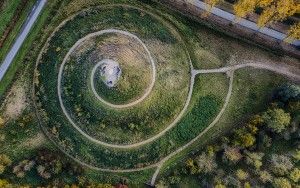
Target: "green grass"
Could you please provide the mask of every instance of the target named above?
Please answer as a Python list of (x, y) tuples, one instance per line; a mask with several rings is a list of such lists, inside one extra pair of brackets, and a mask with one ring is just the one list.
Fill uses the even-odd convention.
[(4, 0), (2, 8), (0, 12), (0, 35), (1, 37), (5, 29), (13, 17), (16, 10), (18, 6), (21, 1), (22, 0), (17, 0), (13, 1), (9, 0)]
[[(1, 49), (0, 54), (0, 62), (2, 62), (9, 51), (12, 45), (19, 33), (23, 24), (25, 21), (35, 2), (35, 0), (30, 0), (22, 10), (20, 13), (21, 13), (20, 17), (17, 21), (14, 27), (11, 31), (4, 43)], [(17, 1), (11, 1), (11, 4), (8, 5), (14, 5), (15, 7), (15, 2), (19, 2)], [(3, 21), (3, 22), (0, 21), (1, 24), (8, 20), (4, 20)], [(8, 9), (4, 9), (4, 15), (7, 10)], [(1, 14), (0, 13), (0, 20), (2, 18)], [(0, 29), (0, 33), (4, 32)], [(12, 13), (13, 11), (6, 14), (9, 15), (9, 13)], [(6, 18), (7, 19), (7, 17), (3, 16), (4, 19)], [(0, 28), (3, 28), (1, 27), (0, 25)], [(1, 37), (1, 33), (0, 35)]]
[[(88, 33), (94, 32), (95, 29), (100, 29), (105, 28), (103, 21), (106, 25), (106, 20), (110, 20), (110, 25), (120, 25), (115, 27), (126, 30), (136, 30), (135, 33), (144, 40), (149, 40), (149, 48), (152, 52), (165, 46), (166, 51), (155, 57), (157, 72), (156, 81), (153, 90), (147, 98), (139, 104), (131, 108), (119, 110), (109, 108), (97, 100), (91, 91), (90, 84), (90, 73), (92, 68), (99, 60), (94, 62), (89, 60), (94, 50), (90, 49), (80, 57), (78, 62), (76, 61), (67, 62), (67, 71), (63, 76), (62, 86), (63, 92), (62, 98), (69, 113), (81, 128), (90, 135), (101, 140), (112, 143), (133, 143), (152, 136), (162, 130), (165, 126), (169, 125), (182, 109), (187, 96), (190, 78), (188, 61), (184, 50), (175, 37), (168, 31), (171, 39), (167, 41), (165, 37), (155, 31), (153, 27), (145, 26), (141, 32), (136, 29), (139, 28), (141, 23), (150, 22), (158, 27), (157, 30), (166, 29), (164, 25), (151, 16), (146, 14), (140, 18), (141, 12), (134, 9), (125, 10), (121, 7), (114, 7), (105, 9), (95, 10), (87, 16), (78, 16), (71, 21), (66, 23), (50, 42), (50, 46), (42, 59), (43, 63), (39, 64), (40, 80), (40, 96), (48, 96), (42, 102), (45, 106), (46, 111), (61, 116), (62, 112), (57, 102), (57, 93), (52, 90), (56, 87), (58, 74), (56, 68), (64, 57), (66, 50), (80, 38)], [(51, 125), (55, 125), (57, 120), (54, 117)], [(132, 129), (128, 126), (133, 123), (136, 127)], [(58, 47), (62, 49), (60, 52), (55, 52)], [(69, 30), (76, 30), (79, 32), (73, 33)], [(157, 42), (150, 43), (150, 41), (157, 40)], [(137, 87), (135, 83), (130, 87)], [(95, 11), (101, 11), (100, 15)], [(54, 102), (49, 104), (49, 100)], [(58, 61), (58, 65), (54, 63)], [(168, 57), (168, 59), (161, 57)]]
[[(3, 78), (0, 83), (0, 98), (2, 98), (4, 93), (5, 93), (12, 82), (15, 76), (15, 75), (20, 68), (21, 67), (25, 68), (25, 70), (28, 70), (28, 66), (30, 66), (34, 65), (35, 59), (37, 56), (39, 48), (37, 48), (42, 46), (41, 45), (42, 43), (36, 41), (37, 37), (41, 35), (41, 31), (48, 18), (49, 21), (49, 14), (52, 13), (53, 9), (52, 8), (58, 3), (55, 1), (52, 2), (47, 4), (46, 6), (37, 20), (34, 26), (22, 45), (13, 62)], [(33, 42), (36, 46), (36, 48), (33, 49), (35, 50), (30, 50), (32, 46)], [(28, 63), (29, 64), (24, 64), (24, 62)], [(30, 59), (30, 61), (27, 60)]]

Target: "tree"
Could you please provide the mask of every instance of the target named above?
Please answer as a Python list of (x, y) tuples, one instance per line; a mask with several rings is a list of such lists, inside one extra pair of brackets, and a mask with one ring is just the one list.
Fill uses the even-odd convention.
[(285, 20), (286, 18), (295, 14), (299, 9), (299, 5), (297, 4), (297, 0), (278, 0), (273, 2), (270, 6), (266, 7), (260, 16), (257, 23), (259, 27), (263, 27), (264, 26), (268, 23), (276, 22)]
[(196, 157), (195, 162), (197, 165), (198, 169), (198, 173), (208, 173), (212, 172), (217, 168), (217, 164), (215, 160), (214, 156), (210, 156), (203, 152), (202, 153), (202, 154)]
[[(300, 100), (300, 86), (288, 83), (286, 83), (278, 88), (274, 93), (274, 98), (281, 101), (281, 102), (286, 103), (289, 101), (291, 101)], [(300, 27), (300, 24), (299, 25)]]
[(5, 122), (4, 118), (0, 117), (0, 128), (2, 128), (4, 126)]
[(286, 175), (293, 167), (294, 166), (289, 157), (288, 157), (284, 155), (272, 154), (270, 161), (270, 167), (274, 174), (276, 174), (282, 176)]
[(190, 158), (190, 160), (189, 158), (186, 162), (186, 167), (189, 171), (190, 175), (191, 173), (192, 175), (197, 173), (198, 169), (196, 165), (195, 164), (194, 160)]
[(242, 181), (246, 180), (249, 176), (249, 174), (243, 170), (242, 169), (238, 169), (235, 174), (236, 174), (237, 178)]
[(226, 186), (220, 183), (219, 183), (215, 185), (214, 188), (226, 188)]
[(9, 157), (8, 156), (4, 154), (0, 154), (0, 174), (2, 174), (6, 168), (7, 167), (11, 165), (11, 161)]
[(239, 149), (235, 147), (229, 147), (225, 148), (223, 155), (223, 161), (227, 162), (228, 163), (232, 163), (234, 164), (241, 160), (242, 156)]
[(292, 181), (296, 183), (298, 183), (300, 179), (300, 169), (298, 168), (294, 168), (291, 172), (289, 176)]
[(262, 117), (265, 123), (270, 130), (276, 133), (280, 133), (290, 124), (291, 118), (290, 114), (285, 112), (284, 110), (279, 108), (274, 108), (276, 109), (269, 109), (265, 112), (263, 113)]
[(8, 182), (8, 181), (4, 179), (0, 179), (0, 187), (4, 187), (3, 188), (7, 187), (8, 188), (13, 186)]
[(273, 184), (274, 188), (290, 188), (292, 187), (288, 179), (281, 177), (279, 178), (275, 178), (273, 182)]
[(256, 170), (260, 169), (260, 168), (262, 165), (262, 159), (264, 155), (264, 153), (261, 153), (253, 152), (246, 151), (244, 152), (245, 156), (245, 160), (246, 164), (250, 165), (254, 167), (255, 167)]
[(204, 1), (207, 5), (208, 3), (208, 10), (206, 11), (211, 12), (211, 9), (219, 3), (222, 1), (220, 0), (206, 0)]
[(238, 19), (245, 16), (250, 13), (253, 13), (256, 7), (260, 7), (263, 8), (268, 6), (275, 0), (239, 0), (238, 2), (233, 5), (234, 10), (235, 14)]
[(265, 171), (259, 171), (258, 173), (260, 181), (262, 181), (264, 184), (268, 182), (271, 182), (273, 178), (271, 174), (267, 171), (263, 170)]
[[(253, 146), (256, 140), (256, 139), (251, 133), (250, 134), (246, 128), (241, 128), (239, 129), (234, 132), (234, 136), (233, 143), (235, 146), (239, 146), (245, 148)], [(246, 127), (249, 128), (249, 127), (250, 126)]]
[(288, 32), (287, 38), (284, 40), (291, 43), (295, 40), (300, 40), (300, 22), (297, 23), (291, 26)]

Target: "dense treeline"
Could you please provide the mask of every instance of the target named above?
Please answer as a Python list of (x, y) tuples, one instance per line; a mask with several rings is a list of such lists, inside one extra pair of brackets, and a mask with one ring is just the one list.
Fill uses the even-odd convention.
[(299, 187), (300, 177), (300, 128), (299, 124), (300, 118), (300, 86), (287, 84), (280, 87), (274, 91), (272, 102), (270, 103), (269, 108), (262, 112), (251, 117), (246, 123), (242, 123), (237, 129), (208, 146), (197, 155), (192, 157), (187, 160), (180, 170), (173, 171), (171, 175), (159, 182), (159, 186), (167, 184), (174, 186), (180, 182), (182, 177), (187, 176), (196, 176), (202, 187), (214, 187), (218, 188), (229, 187), (267, 187), (284, 188)]

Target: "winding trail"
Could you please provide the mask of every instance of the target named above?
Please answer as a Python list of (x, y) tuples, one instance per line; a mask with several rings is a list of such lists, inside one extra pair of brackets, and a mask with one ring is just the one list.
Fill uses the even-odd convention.
[(233, 83), (233, 71), (230, 71), (228, 75), (230, 79), (229, 84), (229, 86), (226, 98), (222, 108), (221, 109), (219, 113), (209, 126), (204, 129), (201, 133), (189, 142), (181, 147), (179, 148), (175, 151), (167, 156), (158, 163), (158, 166), (151, 180), (151, 185), (154, 185), (160, 170), (165, 162), (175, 155), (181, 152), (185, 149), (191, 145), (201, 137), (217, 123), (222, 116), (225, 110), (228, 105), (232, 93)]
[(260, 69), (263, 69), (278, 73), (278, 74), (285, 75), (289, 77), (294, 78), (298, 80), (300, 80), (300, 75), (298, 74), (293, 73), (289, 70), (284, 67), (277, 67), (276, 65), (272, 65), (267, 63), (263, 63), (259, 62), (260, 63), (254, 63), (254, 61), (246, 61), (242, 64), (240, 64), (229, 66), (216, 69), (209, 69), (197, 70), (193, 70), (194, 74), (207, 73), (222, 73), (239, 69), (249, 67)]
[[(137, 36), (126, 31), (115, 29), (106, 29), (87, 35), (74, 44), (70, 50), (65, 57), (61, 66), (62, 70), (68, 58), (76, 47), (78, 47), (81, 43), (89, 38), (107, 33), (116, 33), (128, 36), (135, 39), (136, 40), (140, 43), (147, 53), (151, 63), (152, 71), (151, 69), (152, 76), (150, 85), (146, 88), (145, 93), (138, 99), (132, 102), (125, 104), (116, 105), (106, 101), (102, 98), (100, 97), (96, 91), (94, 83), (94, 75), (96, 71), (100, 64), (98, 63), (93, 69), (91, 75), (91, 85), (92, 91), (98, 100), (99, 100), (106, 105), (112, 108), (126, 108), (131, 107), (141, 102), (142, 101), (149, 95), (153, 88), (156, 80), (156, 68), (153, 57), (152, 57), (150, 52), (146, 46)], [(59, 83), (61, 80), (62, 72), (59, 72), (59, 76), (58, 81)]]
[[(52, 143), (66, 155), (81, 165), (89, 168), (95, 170), (107, 172), (123, 173), (128, 172), (133, 172), (156, 168), (156, 170), (151, 179), (151, 184), (154, 185), (158, 175), (164, 164), (166, 162), (173, 157), (189, 147), (196, 141), (200, 138), (208, 131), (217, 123), (224, 113), (228, 105), (232, 93), (233, 83), (234, 70), (250, 67), (269, 70), (295, 79), (300, 80), (300, 76), (288, 70), (283, 67), (274, 66), (269, 64), (263, 63), (256, 63), (252, 61), (247, 61), (243, 64), (239, 64), (216, 69), (194, 70), (190, 58), (191, 73), (190, 86), (188, 95), (187, 100), (182, 111), (172, 124), (166, 129), (155, 136), (143, 141), (139, 143), (128, 145), (121, 145), (109, 144), (95, 140), (87, 135), (87, 139), (91, 140), (108, 147), (117, 148), (131, 148), (139, 146), (148, 143), (157, 139), (174, 126), (175, 126), (185, 113), (188, 106), (190, 102), (193, 90), (194, 82), (196, 75), (200, 74), (219, 73), (227, 73), (230, 79), (227, 93), (224, 104), (219, 113), (209, 126), (207, 127), (193, 139), (186, 144), (180, 147), (175, 151), (171, 153), (158, 162), (145, 167), (128, 169), (118, 169), (102, 168), (91, 165), (84, 162), (76, 158), (71, 155), (58, 144), (48, 132), (48, 130), (40, 123), (40, 127), (41, 127), (44, 133), (52, 142)], [(45, 44), (38, 57), (36, 64), (37, 66), (41, 58), (44, 50), (48, 47), (50, 39), (54, 36), (55, 32), (60, 28), (68, 21), (78, 14), (75, 14), (69, 18), (65, 20), (58, 26), (47, 40)], [(35, 98), (35, 91), (34, 82), (32, 91), (33, 95), (34, 105), (37, 110), (37, 104)], [(38, 111), (36, 111), (39, 122), (43, 122), (42, 121)], [(130, 6), (124, 6), (127, 7), (132, 7)], [(76, 129), (80, 132), (81, 130)], [(152, 13), (149, 14), (153, 15)]]

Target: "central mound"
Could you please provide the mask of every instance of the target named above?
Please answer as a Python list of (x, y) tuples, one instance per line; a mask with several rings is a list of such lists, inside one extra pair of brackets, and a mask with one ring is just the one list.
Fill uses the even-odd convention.
[[(108, 59), (104, 59), (97, 64), (100, 66), (96, 66), (95, 69), (96, 69), (99, 67), (100, 78), (104, 83), (106, 85), (110, 88), (114, 87), (119, 79), (121, 75), (121, 68), (120, 68), (118, 63), (112, 60)], [(97, 79), (98, 77), (94, 78)]]

